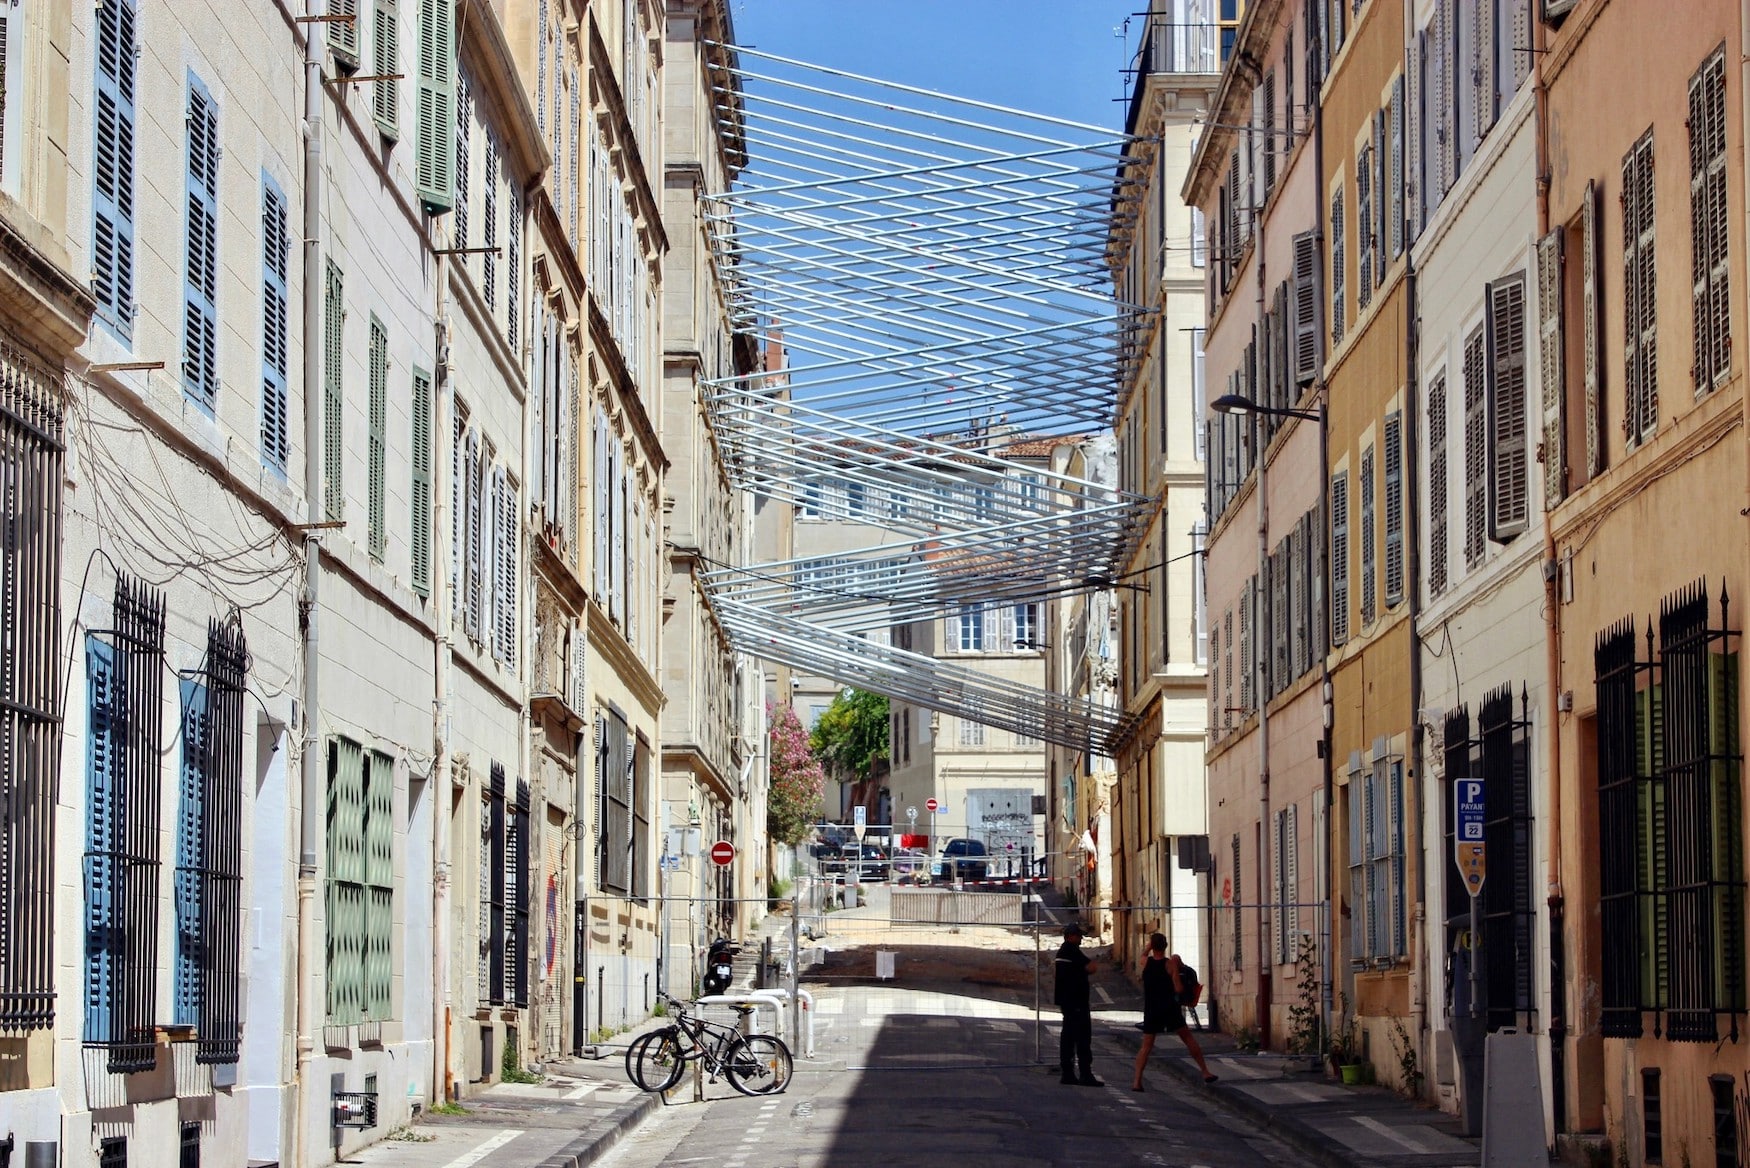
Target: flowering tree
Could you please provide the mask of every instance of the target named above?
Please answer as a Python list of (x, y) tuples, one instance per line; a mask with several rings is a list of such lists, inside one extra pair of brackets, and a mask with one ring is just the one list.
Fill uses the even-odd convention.
[(768, 703), (770, 779), (768, 806), (768, 835), (774, 843), (794, 845), (804, 838), (818, 815), (825, 779), (822, 767), (810, 746), (809, 739), (794, 711), (786, 704)]

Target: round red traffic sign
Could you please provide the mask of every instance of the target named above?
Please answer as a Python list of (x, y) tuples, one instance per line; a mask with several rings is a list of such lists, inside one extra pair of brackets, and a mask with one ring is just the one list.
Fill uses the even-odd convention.
[(734, 847), (728, 840), (719, 840), (711, 846), (709, 854), (711, 860), (718, 866), (727, 866), (733, 861), (735, 853)]
[(928, 811), (932, 813), (939, 811), (940, 807), (939, 801), (933, 797), (927, 800), (925, 805)]

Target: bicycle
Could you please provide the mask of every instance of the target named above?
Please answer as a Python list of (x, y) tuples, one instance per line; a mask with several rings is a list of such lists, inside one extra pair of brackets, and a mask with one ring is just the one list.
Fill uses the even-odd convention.
[[(700, 1060), (713, 1082), (721, 1073), (738, 1092), (752, 1097), (782, 1092), (788, 1086), (794, 1065), (791, 1052), (781, 1039), (771, 1035), (745, 1035), (730, 1026), (708, 1020), (688, 1011), (688, 1004), (665, 993), (658, 996), (675, 1010), (675, 1023), (639, 1037), (627, 1049), (626, 1066), (629, 1079), (644, 1092), (663, 1093), (678, 1084), (688, 1062)], [(733, 1007), (742, 1018), (753, 1012), (753, 1007), (738, 1005)]]

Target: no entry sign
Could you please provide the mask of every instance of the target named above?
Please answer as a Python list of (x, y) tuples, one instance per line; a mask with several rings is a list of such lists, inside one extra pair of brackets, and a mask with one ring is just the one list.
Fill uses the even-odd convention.
[(932, 797), (927, 800), (925, 805), (928, 811), (935, 814), (940, 809), (940, 805), (937, 799)]
[(719, 866), (727, 866), (734, 860), (735, 850), (732, 844), (726, 840), (721, 840), (714, 843), (710, 848), (709, 855), (712, 862)]

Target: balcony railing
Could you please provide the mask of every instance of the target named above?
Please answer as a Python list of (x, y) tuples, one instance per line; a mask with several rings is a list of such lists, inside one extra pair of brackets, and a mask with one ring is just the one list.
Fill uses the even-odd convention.
[(1131, 89), (1127, 113), (1126, 130), (1134, 130), (1147, 77), (1154, 74), (1215, 74), (1221, 71), (1221, 28), (1213, 22), (1182, 23), (1169, 21), (1150, 16), (1129, 73)]

